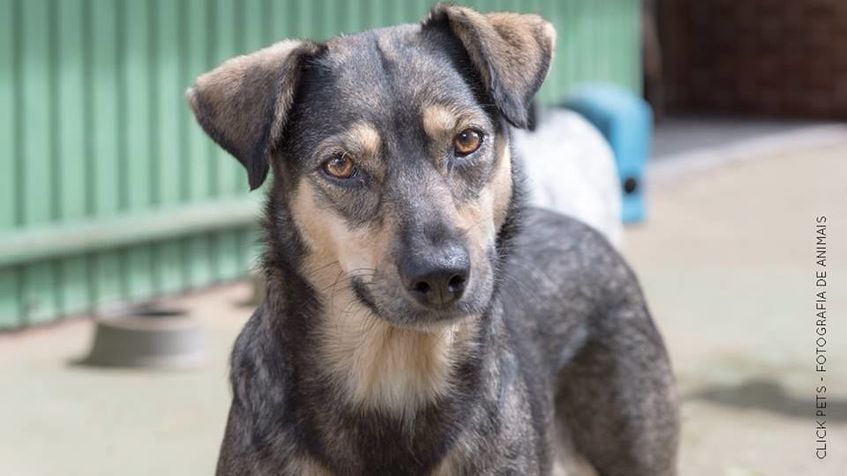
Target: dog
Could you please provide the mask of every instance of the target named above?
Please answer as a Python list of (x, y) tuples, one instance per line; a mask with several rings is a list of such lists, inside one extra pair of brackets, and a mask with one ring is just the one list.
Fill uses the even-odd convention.
[(554, 52), (555, 29), (538, 15), (481, 12), (438, 3), (421, 23), (377, 29), (321, 42), (286, 40), (248, 55), (237, 57), (198, 77), (186, 96), (199, 123), (209, 136), (245, 166), (251, 190), (261, 186), (271, 171), (264, 224), (266, 297), (238, 336), (231, 358), (232, 400), (217, 469), (219, 475), (370, 475), (587, 474), (639, 476), (675, 475), (678, 422), (671, 365), (634, 275), (622, 259), (598, 233), (573, 219), (522, 205), (521, 160), (511, 155), (509, 129), (526, 127), (530, 102), (546, 76)]

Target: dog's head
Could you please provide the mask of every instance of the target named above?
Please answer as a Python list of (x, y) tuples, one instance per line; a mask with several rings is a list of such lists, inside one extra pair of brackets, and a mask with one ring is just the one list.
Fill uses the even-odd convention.
[(302, 41), (284, 41), (250, 55), (234, 58), (199, 78), (188, 93), (189, 101), (203, 129), (246, 167), (251, 188), (261, 185), (271, 167), (276, 177), (271, 199), (281, 201), (307, 250), (303, 265), (315, 288), (333, 287), (340, 281), (349, 285), (356, 298), (376, 315), (396, 325), (418, 327), (483, 311), (493, 290), (497, 235), (507, 218), (513, 193), (507, 125), (526, 126), (529, 103), (546, 75), (553, 52), (556, 31), (539, 16), (505, 13), (483, 14), (457, 6), (437, 5), (420, 25), (404, 25), (335, 38), (321, 44)]

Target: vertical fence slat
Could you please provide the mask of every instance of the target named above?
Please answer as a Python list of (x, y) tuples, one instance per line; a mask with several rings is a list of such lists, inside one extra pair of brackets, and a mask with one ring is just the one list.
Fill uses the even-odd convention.
[[(154, 187), (151, 183), (154, 179), (151, 172), (156, 170), (155, 142), (150, 140), (156, 134), (152, 129), (151, 85), (150, 76), (156, 65), (151, 59), (151, 0), (133, 0), (125, 2), (123, 22), (124, 26), (122, 92), (127, 113), (125, 129), (126, 137), (125, 165), (128, 207), (132, 214), (149, 208), (154, 200), (153, 193)], [(153, 260), (151, 247), (147, 244), (132, 247), (126, 251), (123, 259), (129, 297), (133, 299), (145, 299), (153, 295)]]
[[(89, 49), (91, 50), (91, 74), (92, 84), (88, 84), (93, 110), (93, 126), (88, 133), (93, 135), (92, 179), (95, 216), (100, 220), (119, 213), (120, 195), (119, 184), (121, 180), (119, 163), (120, 157), (118, 128), (121, 127), (119, 113), (119, 88), (118, 35), (124, 32), (117, 32), (117, 16), (119, 12), (116, 2), (109, 0), (91, 0), (90, 13), (92, 17)], [(122, 297), (123, 279), (120, 254), (113, 250), (98, 251), (93, 258), (92, 274), (94, 297), (98, 305), (118, 300)]]
[(118, 91), (117, 84), (118, 76), (116, 40), (116, 13), (115, 2), (110, 0), (93, 0), (91, 5), (92, 23), (91, 45), (87, 45), (92, 51), (92, 84), (87, 85), (91, 90), (94, 109), (93, 113), (94, 125), (87, 133), (92, 134), (94, 141), (94, 162), (92, 184), (95, 190), (94, 201), (94, 208), (97, 218), (103, 218), (115, 214), (118, 210), (119, 192), (118, 149)]
[[(90, 177), (86, 177), (86, 150), (85, 135), (92, 133), (86, 129), (84, 121), (80, 120), (87, 105), (84, 99), (85, 79), (84, 62), (85, 50), (84, 35), (82, 30), (84, 10), (81, 0), (64, 0), (53, 3), (57, 16), (57, 55), (58, 62), (57, 81), (58, 129), (55, 166), (58, 172), (58, 215), (61, 222), (73, 222), (83, 219), (86, 214), (86, 193)], [(57, 282), (59, 282), (58, 301), (62, 315), (82, 312), (88, 309), (89, 297), (87, 260), (81, 256), (62, 257), (56, 261)]]
[(293, 33), (289, 27), (290, 23), (291, 5), (291, 1), (271, 0), (268, 9), (268, 14), (270, 18), (270, 30), (268, 33), (270, 39), (269, 43), (275, 43), (281, 40), (294, 37)]
[(575, 52), (577, 59), (577, 75), (576, 80), (578, 84), (584, 83), (586, 77), (590, 77), (594, 74), (592, 62), (586, 62), (586, 56), (581, 47), (583, 45), (588, 45), (593, 43), (592, 32), (593, 30), (591, 22), (591, 4), (587, 2), (579, 2), (578, 6), (576, 22), (577, 29), (576, 44), (578, 48)]
[(17, 212), (16, 188), (17, 162), (19, 158), (15, 155), (18, 148), (17, 140), (16, 99), (16, 87), (15, 83), (16, 69), (15, 61), (17, 56), (16, 49), (20, 47), (16, 44), (19, 22), (16, 16), (21, 8), (20, 3), (15, 0), (0, 0), (0, 8), (4, 13), (0, 18), (0, 143), (4, 149), (0, 157), (0, 232), (13, 227), (15, 223)]
[(58, 123), (59, 127), (57, 152), (59, 156), (56, 165), (61, 183), (60, 191), (59, 212), (62, 221), (77, 221), (86, 215), (86, 200), (85, 191), (89, 183), (87, 182), (85, 160), (86, 153), (85, 136), (93, 132), (86, 130), (84, 122), (80, 120), (86, 105), (84, 100), (85, 76), (83, 69), (84, 39), (82, 30), (83, 16), (82, 0), (64, 0), (56, 3), (59, 24), (57, 30), (58, 62)]
[(240, 16), (242, 22), (243, 42), (241, 45), (242, 53), (249, 53), (266, 46), (263, 32), (265, 24), (263, 6), (263, 0), (243, 0), (238, 3), (236, 8), (244, 9)]
[(242, 38), (241, 49), (241, 54), (250, 53), (266, 46), (264, 31), (267, 22), (264, 20), (263, 0), (243, 0), (235, 7), (242, 10), (239, 16), (241, 23)]
[(420, 20), (421, 14), (418, 10), (416, 2), (411, 1), (402, 2), (403, 7), (401, 11), (401, 21), (404, 23), (412, 23)]
[(559, 60), (564, 60), (566, 71), (566, 86), (571, 87), (575, 84), (578, 72), (578, 56), (576, 52), (578, 47), (576, 27), (577, 21), (579, 0), (566, 0), (566, 19), (563, 28), (564, 29), (563, 36), (559, 44), (565, 47), (564, 57)]
[(298, 5), (298, 11), (299, 15), (298, 22), (299, 32), (297, 36), (303, 38), (317, 39), (318, 29), (314, 24), (313, 9), (311, 3), (313, 2), (296, 2)]
[[(16, 109), (17, 104), (15, 79), (18, 74), (15, 63), (18, 46), (16, 40), (20, 35), (18, 29), (20, 24), (19, 17), (21, 6), (18, 0), (0, 0), (0, 8), (7, 14), (0, 16), (0, 144), (6, 144), (5, 154), (0, 154), (0, 232), (4, 232), (15, 225), (18, 204), (16, 190), (18, 138), (17, 130)], [(19, 273), (17, 267), (0, 267), (0, 329), (12, 328), (20, 325), (21, 310), (20, 306)]]
[(592, 6), (591, 2), (582, 2), (577, 2), (577, 7), (574, 25), (575, 29), (575, 49), (576, 65), (575, 70), (576, 74), (575, 81), (578, 84), (584, 82), (586, 77), (591, 77), (593, 74), (593, 62), (586, 60), (586, 55), (584, 51), (584, 47), (593, 43), (592, 35), (591, 12)]
[(609, 77), (609, 65), (611, 58), (617, 55), (616, 49), (610, 48), (610, 38), (609, 36), (610, 26), (607, 21), (610, 15), (610, 2), (596, 2), (594, 19), (595, 31), (594, 41), (596, 42), (598, 54), (596, 63), (598, 68), (594, 76), (601, 81), (607, 81)]
[(623, 69), (620, 76), (619, 81), (629, 86), (632, 91), (641, 96), (643, 90), (642, 59), (643, 51), (641, 47), (642, 36), (641, 31), (641, 3), (634, 1), (628, 1), (624, 3), (629, 7), (620, 14), (624, 15), (622, 22), (629, 27), (624, 30), (627, 34), (622, 40), (623, 44), (629, 47), (630, 54), (623, 57), (629, 60), (622, 63)]
[[(633, 2), (626, 0), (617, 0), (616, 5), (616, 40), (619, 45), (641, 45), (641, 12), (639, 2)], [(641, 50), (640, 46), (633, 48), (620, 48), (614, 62), (614, 77), (619, 79), (624, 85), (630, 88), (636, 93), (640, 93), (641, 61)], [(632, 68), (633, 64), (637, 67)]]
[(304, 10), (309, 10), (310, 20), (309, 27), (305, 34), (306, 37), (314, 40), (322, 40), (326, 39), (327, 25), (327, 15), (324, 14), (325, 10), (324, 0), (314, 0), (304, 5)]
[(360, 12), (359, 21), (356, 26), (356, 31), (361, 31), (375, 27), (373, 8), (374, 9), (373, 0), (358, 0)]
[[(157, 62), (156, 87), (158, 144), (157, 173), (152, 179), (158, 183), (158, 193), (157, 201), (164, 211), (178, 204), (181, 199), (182, 179), (180, 175), (182, 168), (180, 161), (181, 141), (179, 134), (179, 108), (185, 107), (180, 84), (180, 72), (178, 52), (180, 26), (178, 22), (179, 3), (168, 0), (157, 0), (155, 4), (157, 48), (154, 54)], [(156, 255), (157, 289), (172, 294), (182, 289), (185, 272), (181, 242), (175, 240), (158, 244)]]
[(344, 33), (347, 34), (355, 33), (362, 30), (362, 19), (361, 21), (362, 7), (361, 0), (351, 0), (347, 2), (341, 2), (346, 4), (346, 10), (345, 14), (341, 19), (341, 28)]
[(112, 20), (115, 24), (113, 36), (115, 65), (115, 96), (117, 122), (116, 141), (117, 152), (113, 159), (116, 163), (117, 179), (118, 209), (123, 213), (127, 213), (129, 209), (129, 184), (130, 180), (127, 154), (128, 152), (128, 133), (126, 125), (130, 114), (129, 105), (126, 73), (127, 30), (126, 26), (129, 21), (126, 17), (127, 3), (132, 0), (113, 0), (115, 4), (115, 9)]
[[(54, 134), (52, 117), (55, 101), (51, 80), (54, 64), (50, 61), (54, 59), (51, 49), (54, 45), (50, 5), (47, 0), (34, 0), (22, 4), (21, 66), (21, 92), (23, 100), (22, 145), (22, 156), (17, 158), (24, 174), (18, 197), (23, 199), (23, 221), (25, 226), (40, 226), (52, 220), (54, 215), (52, 194), (56, 191), (50, 179), (55, 176), (51, 169)], [(31, 324), (44, 322), (56, 314), (57, 289), (53, 263), (41, 261), (27, 265), (23, 271), (20, 294), (22, 314), (26, 323)]]
[(53, 190), (49, 181), (51, 176), (50, 161), (52, 131), (50, 129), (51, 102), (50, 79), (50, 31), (45, 26), (49, 24), (49, 5), (47, 0), (33, 0), (22, 3), (22, 23), (23, 33), (19, 47), (21, 51), (21, 92), (23, 101), (22, 142), (22, 156), (17, 159), (22, 169), (23, 178), (19, 192), (23, 200), (23, 222), (27, 225), (38, 225), (48, 222), (51, 218), (51, 194)]
[(148, 78), (148, 72), (155, 69), (155, 65), (150, 62), (150, 24), (148, 0), (134, 0), (126, 3), (125, 16), (125, 25), (124, 78), (125, 84), (123, 90), (126, 95), (127, 114), (125, 127), (127, 134), (126, 165), (128, 194), (128, 208), (135, 213), (147, 209), (153, 201), (151, 183), (151, 162), (155, 157), (150, 131), (151, 123), (150, 95), (152, 94)]
[[(17, 209), (20, 205), (17, 201), (17, 166), (19, 145), (17, 111), (19, 100), (16, 96), (17, 87), (16, 80), (19, 76), (15, 62), (20, 53), (17, 40), (20, 36), (20, 20), (21, 6), (19, 0), (0, 0), (0, 8), (5, 14), (0, 16), (0, 143), (5, 149), (0, 155), (0, 232), (6, 232), (15, 226), (18, 213)], [(18, 267), (0, 267), (0, 329), (14, 328), (20, 325), (21, 312)]]
[[(192, 200), (193, 177), (191, 171), (192, 160), (191, 155), (191, 143), (192, 139), (189, 135), (188, 108), (179, 106), (176, 110), (176, 130), (178, 141), (177, 155), (172, 159), (177, 165), (179, 172), (179, 198), (181, 202), (188, 202)], [(190, 17), (189, 4), (187, 0), (177, 2), (177, 42), (171, 49), (176, 61), (177, 76), (174, 80), (176, 89), (180, 92), (184, 90), (184, 85), (189, 82), (190, 54), (190, 33), (189, 28)], [(184, 106), (186, 102), (183, 101), (180, 105)]]

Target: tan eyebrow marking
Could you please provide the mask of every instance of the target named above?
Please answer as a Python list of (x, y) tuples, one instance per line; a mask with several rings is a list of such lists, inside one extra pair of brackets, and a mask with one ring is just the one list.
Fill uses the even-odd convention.
[(426, 107), (423, 111), (423, 127), (428, 136), (432, 138), (438, 138), (452, 132), (457, 123), (458, 116), (452, 109), (439, 105), (432, 105)]
[(346, 134), (346, 139), (351, 143), (348, 145), (355, 149), (354, 152), (371, 156), (376, 155), (380, 147), (381, 139), (378, 131), (373, 125), (366, 122), (358, 122), (349, 129)]

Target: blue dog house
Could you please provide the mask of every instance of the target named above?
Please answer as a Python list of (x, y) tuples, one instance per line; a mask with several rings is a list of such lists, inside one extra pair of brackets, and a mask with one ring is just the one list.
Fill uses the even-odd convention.
[(643, 185), (644, 168), (649, 155), (652, 132), (652, 110), (644, 100), (623, 88), (611, 85), (590, 85), (576, 90), (565, 102), (565, 107), (579, 113), (595, 126), (607, 140), (614, 153), (620, 177), (623, 198), (622, 209), (622, 221), (629, 223), (642, 221), (645, 216)]

